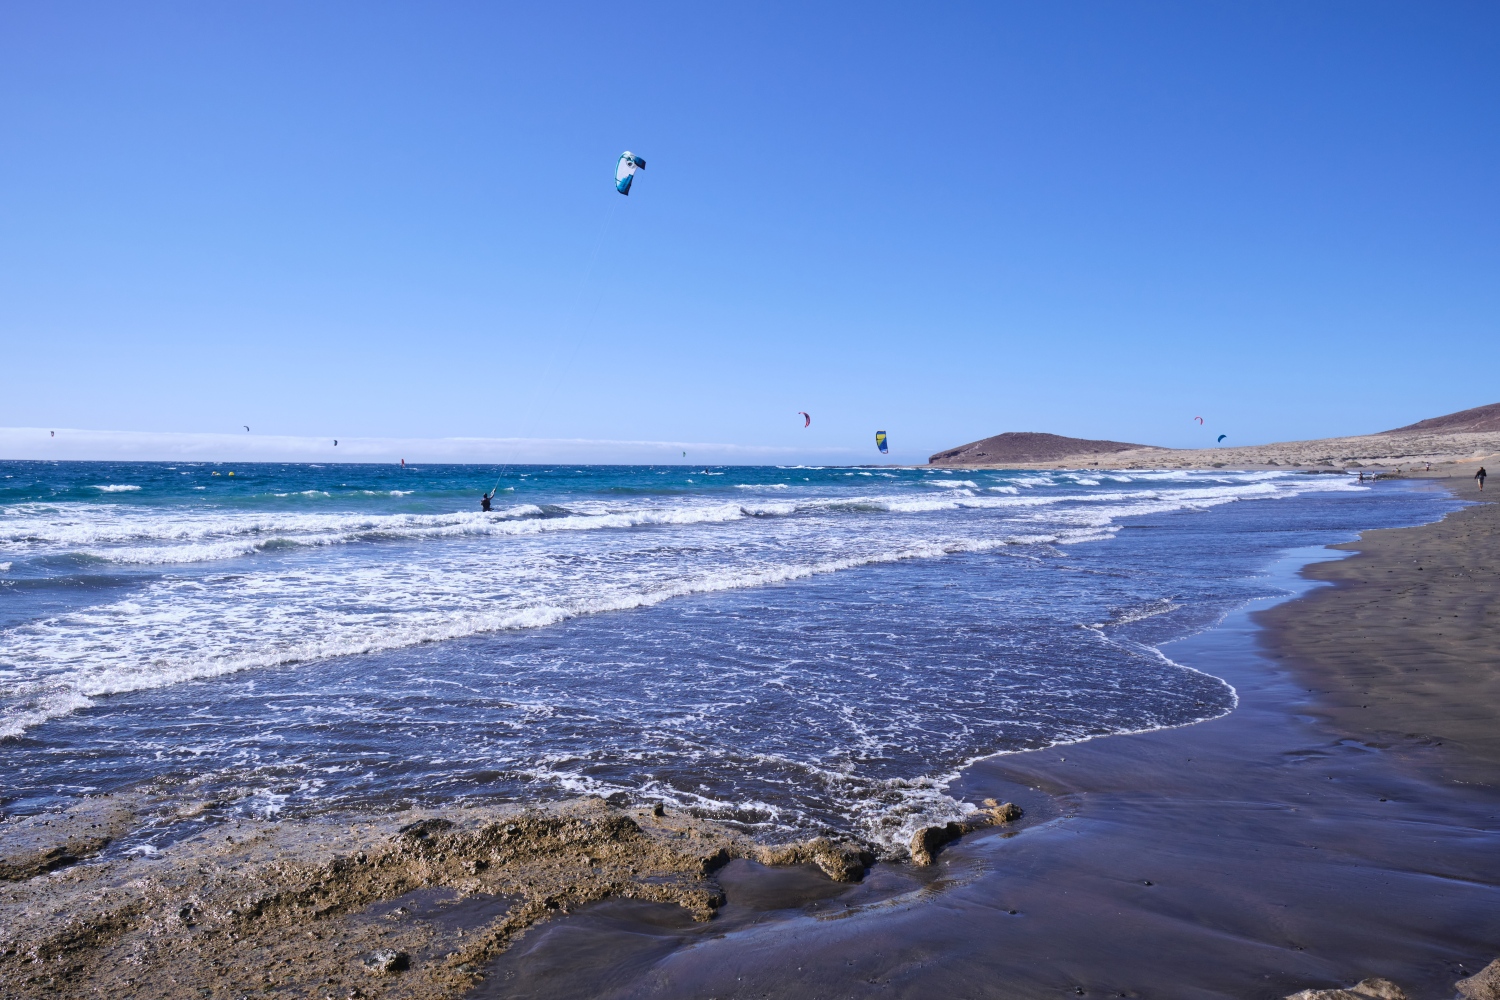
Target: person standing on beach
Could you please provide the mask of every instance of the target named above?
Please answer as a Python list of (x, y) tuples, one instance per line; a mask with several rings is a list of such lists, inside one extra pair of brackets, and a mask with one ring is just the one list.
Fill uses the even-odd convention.
[(1487, 474), (1485, 468), (1481, 466), (1476, 473), (1474, 478), (1477, 480), (1480, 491), (1482, 491), (1484, 486), (1484, 481)]

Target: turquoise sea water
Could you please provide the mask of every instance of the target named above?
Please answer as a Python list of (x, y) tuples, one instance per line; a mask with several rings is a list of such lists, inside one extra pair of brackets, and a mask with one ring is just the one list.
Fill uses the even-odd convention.
[[(582, 793), (667, 802), (739, 823), (765, 837), (835, 831), (894, 848), (916, 825), (958, 814), (945, 783), (965, 762), (987, 754), (1213, 717), (1234, 705), (1229, 685), (1166, 660), (1153, 644), (1204, 626), (1265, 588), (1256, 575), (1282, 548), (1340, 539), (1361, 528), (1427, 520), (1450, 501), (1394, 484), (1372, 490), (1343, 476), (1256, 472), (972, 472), (870, 468), (432, 467), (9, 462), (0, 464), (0, 799), (7, 811), (46, 809), (73, 795), (147, 787), (217, 802), (204, 818), (487, 798), (523, 800)], [(493, 513), (478, 504), (501, 474)]]

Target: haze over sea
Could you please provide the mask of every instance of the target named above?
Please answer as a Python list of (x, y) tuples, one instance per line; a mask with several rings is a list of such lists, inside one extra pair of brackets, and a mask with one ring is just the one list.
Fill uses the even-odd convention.
[[(1363, 485), (1346, 476), (1263, 472), (980, 472), (889, 468), (347, 465), (5, 462), (0, 467), (0, 799), (6, 812), (36, 812), (83, 793), (142, 789), (214, 802), (198, 819), (481, 799), (532, 801), (585, 793), (692, 808), (772, 840), (827, 831), (895, 850), (915, 826), (962, 813), (944, 786), (965, 763), (986, 755), (1212, 718), (1232, 708), (1236, 695), (1224, 681), (1175, 664), (1156, 648), (1269, 591), (1257, 575), (1282, 549), (1348, 538), (1354, 529), (1426, 520), (1449, 501), (1399, 483)], [(499, 473), (494, 512), (477, 508)]]

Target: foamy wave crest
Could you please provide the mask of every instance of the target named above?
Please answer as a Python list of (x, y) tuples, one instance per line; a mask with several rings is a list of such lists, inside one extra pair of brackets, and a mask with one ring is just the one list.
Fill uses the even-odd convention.
[[(930, 540), (888, 549), (800, 563), (757, 563), (729, 569), (705, 568), (685, 576), (664, 565), (644, 583), (612, 583), (608, 575), (592, 578), (550, 594), (524, 590), (518, 602), (491, 607), (461, 597), (485, 585), (485, 576), (473, 571), (445, 572), (446, 588), (423, 610), (398, 613), (323, 606), (333, 595), (364, 587), (368, 604), (381, 605), (405, 593), (394, 579), (361, 580), (358, 574), (333, 573), (315, 581), (308, 576), (297, 582), (328, 597), (322, 600), (294, 602), (272, 599), (249, 621), (240, 602), (246, 588), (273, 591), (286, 581), (227, 580), (224, 592), (204, 594), (197, 581), (163, 580), (149, 595), (36, 623), (8, 632), (9, 646), (0, 666), (26, 669), (35, 680), (0, 683), (0, 739), (17, 736), (32, 726), (94, 704), (94, 699), (235, 673), (455, 639), (485, 632), (548, 626), (581, 615), (649, 607), (677, 597), (776, 584), (876, 564), (985, 551), (1008, 545), (1067, 540), (1068, 532), (989, 539)], [(434, 583), (430, 572), (413, 581), (407, 571), (400, 585)], [(155, 644), (143, 649), (139, 635), (154, 635)], [(1080, 541), (1092, 535), (1086, 531), (1071, 533)], [(0, 671), (17, 677), (22, 669)]]
[(166, 516), (153, 512), (124, 512), (112, 520), (93, 510), (86, 516), (55, 508), (0, 524), (0, 551), (72, 553), (91, 560), (127, 565), (167, 565), (227, 560), (287, 547), (315, 547), (385, 541), (431, 541), (473, 537), (514, 537), (573, 532), (726, 523), (745, 519), (845, 512), (910, 514), (934, 511), (1064, 502), (1068, 497), (977, 497), (969, 490), (960, 486), (940, 497), (916, 498), (882, 495), (780, 501), (702, 502), (671, 506), (612, 509), (596, 502), (575, 504), (576, 509), (521, 504), (495, 513), (469, 512), (433, 515), (336, 513), (232, 514), (208, 513), (191, 516)]
[(143, 488), (138, 485), (128, 484), (95, 485), (93, 488), (106, 493), (139, 491)]
[(731, 521), (753, 515), (736, 503), (638, 509), (598, 513), (577, 513), (525, 504), (493, 513), (469, 512), (439, 515), (342, 513), (267, 515), (204, 515), (192, 518), (128, 514), (110, 523), (93, 513), (86, 519), (35, 517), (0, 525), (0, 550), (46, 549), (77, 553), (92, 559), (123, 564), (162, 565), (234, 558), (276, 547), (332, 545), (363, 541), (440, 539), (467, 536), (513, 536), (557, 532), (628, 528), (651, 525), (684, 525)]
[[(135, 564), (202, 563), (204, 570), (134, 574), (130, 599), (80, 607), (0, 632), (0, 736), (13, 736), (101, 697), (234, 673), (459, 638), (484, 632), (546, 626), (580, 615), (645, 607), (680, 596), (770, 585), (882, 563), (1033, 546), (1071, 546), (1111, 538), (1129, 517), (1306, 493), (1364, 489), (1346, 478), (1273, 475), (1153, 483), (1146, 490), (1083, 488), (1056, 482), (1015, 494), (975, 493), (962, 479), (941, 491), (881, 483), (804, 495), (674, 498), (659, 505), (624, 505), (590, 494), (563, 499), (567, 506), (523, 503), (492, 513), (237, 512), (217, 507), (159, 509), (122, 503), (28, 505), (9, 508), (0, 519), (0, 548), (8, 559), (65, 556)], [(252, 554), (256, 561), (221, 570), (211, 564)]]
[(1085, 627), (1095, 629), (1100, 629), (1132, 623), (1178, 610), (1182, 606), (1167, 598), (1160, 599), (1138, 607), (1119, 609), (1109, 621), (1091, 624)]

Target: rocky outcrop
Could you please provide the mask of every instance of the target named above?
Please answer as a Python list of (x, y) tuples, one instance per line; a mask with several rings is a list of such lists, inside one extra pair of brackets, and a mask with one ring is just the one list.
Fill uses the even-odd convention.
[(777, 866), (807, 863), (814, 863), (831, 879), (842, 882), (858, 882), (870, 864), (874, 864), (875, 856), (857, 845), (832, 842), (825, 838), (817, 838), (803, 843), (758, 848), (753, 853), (754, 859), (764, 864)]
[(925, 826), (914, 832), (910, 841), (910, 854), (912, 862), (919, 866), (932, 865), (942, 847), (970, 832), (995, 825), (1009, 823), (1021, 817), (1022, 810), (1013, 803), (999, 803), (993, 799), (985, 799), (984, 804), (985, 808), (972, 814), (961, 821), (952, 822), (939, 826)]
[(136, 814), (130, 806), (109, 798), (85, 800), (67, 812), (14, 818), (0, 825), (0, 882), (27, 880), (37, 875), (67, 867), (97, 854), (134, 823)]
[(1304, 990), (1290, 996), (1285, 1000), (1407, 1000), (1407, 996), (1399, 986), (1389, 980), (1377, 977), (1370, 977), (1346, 989)]
[[(1351, 987), (1331, 989), (1308, 989), (1289, 996), (1285, 1000), (1407, 1000), (1407, 996), (1399, 986), (1387, 979), (1372, 976)], [(1454, 987), (1460, 995), (1468, 1000), (1500, 1000), (1500, 958), (1475, 975), (1457, 982)]]
[(1468, 1000), (1500, 1000), (1500, 959), (1496, 959), (1474, 976), (1459, 981), (1456, 985), (1458, 992)]
[[(0, 981), (6, 998), (110, 996), (186, 997), (294, 992), (298, 995), (450, 997), (471, 987), (484, 964), (535, 922), (609, 896), (678, 904), (698, 920), (710, 920), (724, 898), (709, 874), (733, 856), (749, 856), (759, 847), (733, 831), (687, 816), (653, 816), (649, 809), (622, 811), (592, 799), (545, 807), (454, 808), (438, 815), (335, 815), (288, 822), (244, 821), (216, 824), (155, 854), (56, 866), (59, 857), (94, 845), (77, 839), (78, 817), (68, 814), (0, 825), (0, 851), (15, 878), (0, 884)], [(56, 836), (49, 848), (37, 830)]]
[(63, 814), (0, 823), (0, 858), (10, 879), (0, 885), (0, 994), (39, 1000), (100, 996), (194, 997), (277, 994), (426, 998), (462, 996), (478, 980), (486, 963), (537, 922), (608, 896), (677, 904), (698, 920), (710, 920), (725, 900), (713, 873), (736, 857), (772, 865), (814, 863), (834, 881), (857, 882), (876, 858), (861, 845), (820, 838), (782, 846), (759, 845), (733, 829), (663, 808), (616, 809), (599, 800), (577, 800), (548, 806), (461, 807), (383, 815), (337, 814), (281, 822), (244, 820), (215, 824), (154, 854), (87, 860), (86, 855), (122, 832), (123, 817), (144, 814), (140, 804), (90, 803)]

